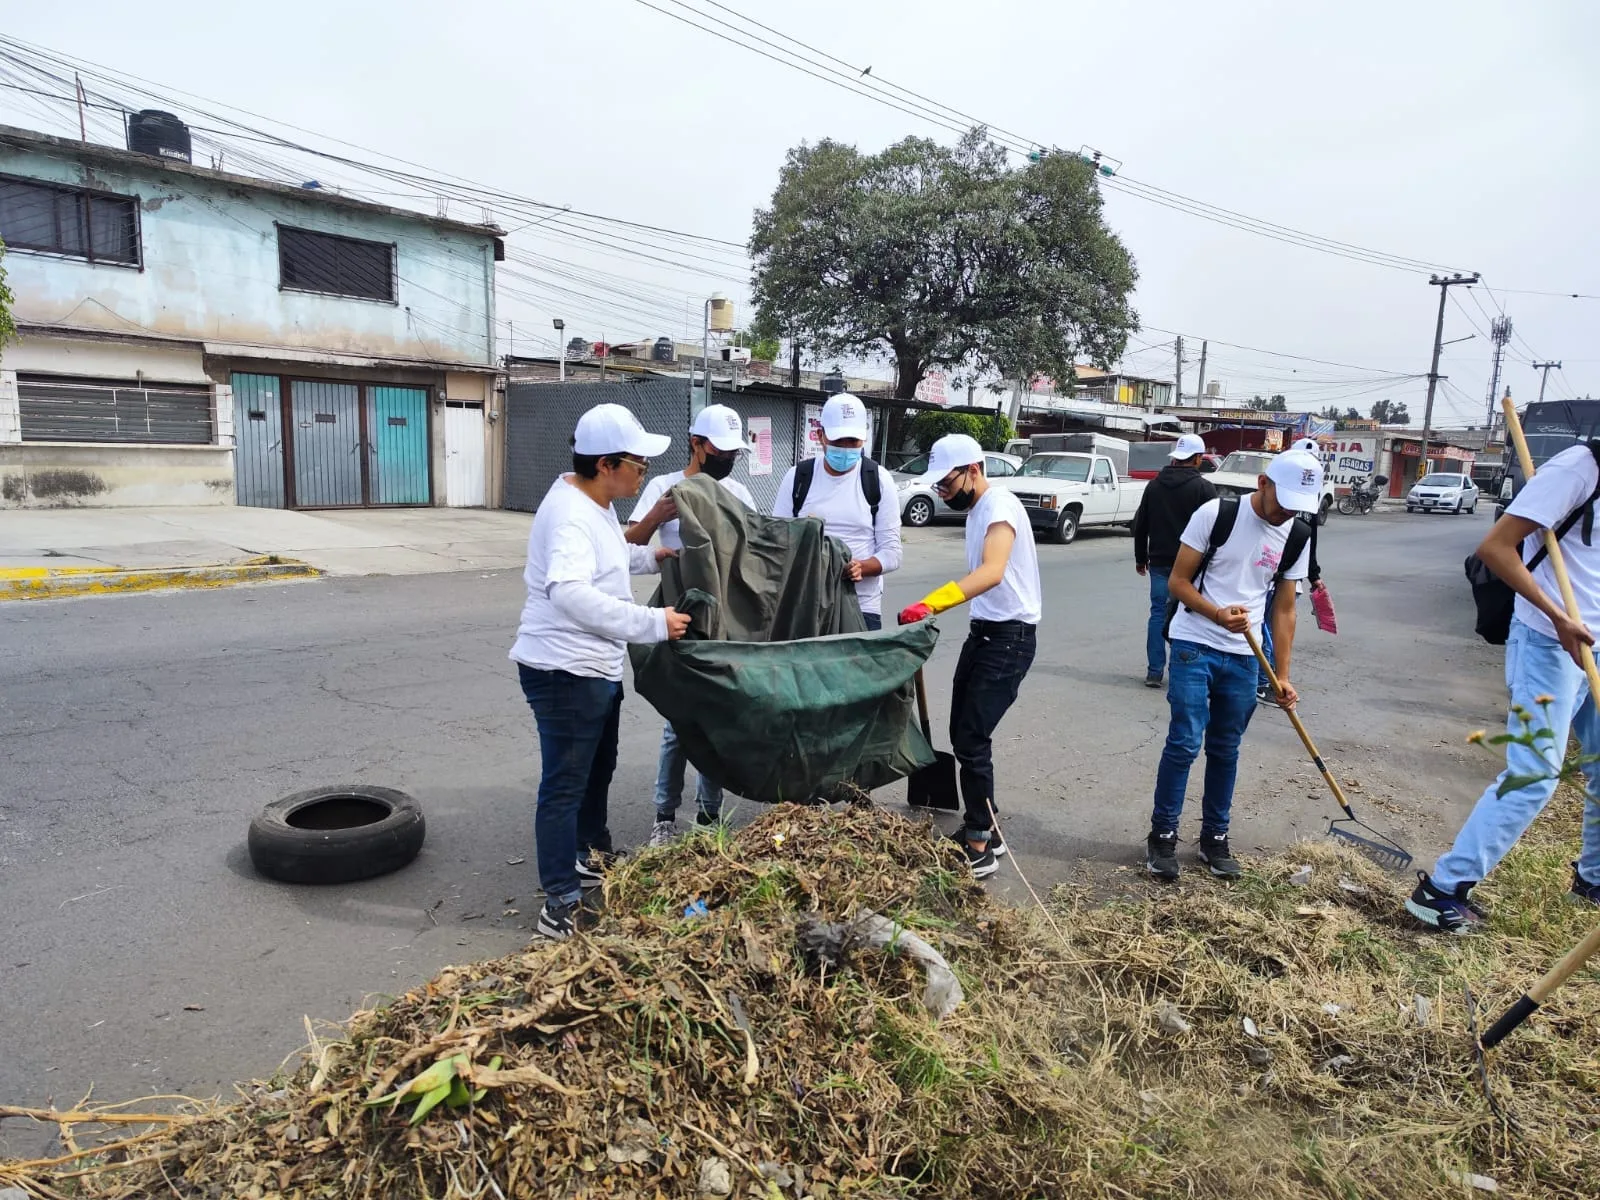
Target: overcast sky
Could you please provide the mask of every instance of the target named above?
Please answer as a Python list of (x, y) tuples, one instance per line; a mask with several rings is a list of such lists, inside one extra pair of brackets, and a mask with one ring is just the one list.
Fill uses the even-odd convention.
[[(1600, 294), (1600, 241), (1593, 212), (1600, 187), (1599, 6), (1576, 0), (1510, 6), (1473, 0), (1296, 5), (1238, 0), (1105, 3), (921, 0), (730, 0), (730, 7), (850, 63), (1041, 144), (1096, 147), (1122, 161), (1125, 176), (1299, 230), (1483, 275), (1490, 288)], [(829, 136), (872, 151), (909, 134), (953, 139), (954, 134), (725, 43), (630, 0), (352, 4), (282, 0), (249, 16), (196, 0), (80, 1), (72, 5), (11, 5), (5, 31), (21, 39), (542, 201), (743, 244), (789, 146)], [(1187, 338), (1186, 384), (1193, 390), (1201, 339), (1213, 338), (1207, 372), (1236, 398), (1282, 390), (1296, 407), (1405, 399), (1419, 418), (1425, 382), (1373, 383), (1384, 374), (1426, 373), (1438, 297), (1425, 275), (1366, 265), (1267, 240), (1111, 191), (1108, 218), (1138, 260), (1141, 321), (1127, 368), (1170, 378), (1172, 331)], [(513, 263), (499, 315), (518, 326), (518, 351), (550, 351), (550, 317), (565, 316), (569, 336), (624, 338), (699, 330), (699, 300), (718, 287), (743, 302), (739, 251), (575, 222), (520, 231), (512, 250), (537, 265)], [(1600, 301), (1462, 290), (1446, 310), (1446, 339), (1478, 335), (1445, 350), (1440, 422), (1481, 423), (1489, 377), (1488, 315), (1504, 304), (1516, 327), (1504, 377), (1520, 402), (1538, 392), (1531, 356), (1563, 361), (1550, 395), (1600, 394)], [(0, 120), (35, 128), (49, 125), (50, 104), (0, 87)], [(1220, 341), (1350, 365), (1333, 367), (1216, 345)], [(710, 277), (637, 257), (646, 254), (702, 268)], [(435, 207), (423, 193), (390, 202)], [(494, 213), (509, 228), (532, 218)]]

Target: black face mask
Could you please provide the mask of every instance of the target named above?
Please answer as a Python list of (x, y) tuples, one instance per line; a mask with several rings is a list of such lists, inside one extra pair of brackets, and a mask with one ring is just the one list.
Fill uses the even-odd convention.
[(736, 463), (737, 454), (724, 455), (708, 454), (703, 461), (700, 470), (714, 480), (722, 480), (730, 475)]
[(952, 492), (949, 496), (943, 498), (948, 507), (954, 511), (961, 512), (970, 509), (975, 502), (976, 497), (970, 486), (959, 491)]

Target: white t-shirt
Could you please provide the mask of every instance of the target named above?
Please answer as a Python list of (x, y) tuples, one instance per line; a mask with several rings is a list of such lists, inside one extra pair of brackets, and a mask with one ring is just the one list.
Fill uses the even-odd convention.
[(796, 467), (789, 468), (779, 485), (772, 515), (783, 518), (812, 517), (822, 519), (826, 534), (844, 542), (855, 560), (878, 558), (882, 574), (862, 579), (854, 585), (862, 612), (882, 614), (883, 575), (898, 569), (902, 560), (900, 517), (895, 481), (887, 470), (878, 466), (881, 496), (875, 525), (860, 484), (860, 464), (841, 476), (831, 475), (820, 457), (815, 460), (812, 481), (800, 513), (793, 512), (792, 495)]
[[(1506, 513), (1535, 522), (1543, 528), (1554, 530), (1573, 510), (1584, 504), (1595, 490), (1600, 475), (1592, 452), (1584, 445), (1567, 448), (1538, 468), (1509, 506)], [(1593, 546), (1582, 544), (1582, 517), (1559, 543), (1584, 624), (1593, 631), (1600, 628), (1600, 532), (1592, 538)], [(1519, 595), (1515, 600), (1514, 617), (1531, 628), (1553, 638), (1556, 632), (1548, 617)], [(1565, 608), (1548, 556), (1533, 573), (1537, 584), (1560, 607)], [(1534, 533), (1521, 546), (1525, 563), (1544, 545), (1543, 533)]]
[[(1267, 596), (1279, 567), (1292, 524), (1290, 520), (1276, 527), (1257, 516), (1250, 495), (1239, 498), (1237, 518), (1228, 541), (1218, 548), (1199, 586), (1204, 597), (1219, 607), (1242, 606), (1249, 612), (1251, 629), (1259, 630), (1263, 622)], [(1205, 617), (1180, 606), (1169, 629), (1172, 640), (1194, 642), (1229, 654), (1253, 655), (1244, 635), (1231, 633)], [(1191, 517), (1181, 537), (1181, 543), (1205, 555), (1222, 501), (1214, 499), (1201, 506)], [(1283, 573), (1285, 581), (1305, 580), (1309, 572), (1309, 539), (1296, 562)]]
[[(650, 480), (645, 486), (634, 508), (634, 521), (643, 517), (667, 490), (687, 477), (683, 469)], [(681, 550), (683, 545), (679, 531), (679, 521), (674, 519), (661, 525), (657, 530), (662, 548)], [(745, 485), (727, 476), (717, 482), (753, 511), (756, 507), (753, 497)]]
[(1042, 618), (1042, 596), (1035, 541), (1026, 511), (1014, 493), (991, 485), (969, 511), (965, 528), (965, 547), (968, 572), (975, 571), (982, 564), (984, 543), (991, 526), (1002, 523), (1011, 526), (1015, 533), (1015, 539), (1001, 582), (994, 588), (971, 601), (970, 614), (973, 619), (998, 622), (1015, 620), (1037, 625)]
[(653, 643), (667, 639), (665, 611), (633, 603), (629, 575), (657, 572), (654, 549), (627, 544), (613, 508), (597, 504), (571, 482), (571, 475), (558, 477), (537, 509), (530, 533), (525, 577), (527, 598), (510, 659), (532, 667), (621, 682), (626, 643)]

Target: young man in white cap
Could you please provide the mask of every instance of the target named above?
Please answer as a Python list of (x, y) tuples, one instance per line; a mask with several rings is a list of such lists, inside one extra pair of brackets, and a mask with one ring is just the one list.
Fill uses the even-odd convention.
[(1148, 871), (1166, 881), (1178, 878), (1177, 833), (1191, 766), (1204, 745), (1206, 759), (1199, 858), (1217, 877), (1234, 878), (1242, 871), (1229, 849), (1228, 834), (1240, 743), (1256, 707), (1257, 662), (1243, 632), (1261, 628), (1268, 596), (1276, 592), (1271, 616), (1279, 657), (1280, 705), (1292, 709), (1298, 696), (1289, 680), (1295, 624), (1296, 583), (1308, 574), (1310, 528), (1295, 514), (1315, 509), (1322, 481), (1322, 463), (1309, 453), (1290, 450), (1273, 458), (1253, 494), (1208, 501), (1191, 517), (1168, 582), (1177, 609), (1170, 624), (1171, 656), (1168, 690), (1171, 720), (1157, 776), (1146, 860)]
[(954, 511), (966, 511), (965, 543), (967, 574), (959, 580), (947, 583), (899, 613), (898, 624), (910, 624), (971, 600), (969, 631), (953, 678), (950, 711), (950, 741), (957, 761), (965, 811), (963, 828), (954, 836), (978, 879), (994, 874), (1006, 846), (994, 821), (995, 787), (992, 753), (992, 735), (1014, 700), (1036, 653), (1036, 628), (1042, 616), (1042, 597), (1035, 544), (1028, 515), (1014, 493), (990, 486), (984, 474), (984, 452), (975, 438), (953, 433), (940, 438), (931, 448), (928, 473), (921, 476)]
[(1197, 434), (1184, 434), (1177, 439), (1169, 455), (1169, 462), (1148, 485), (1142, 494), (1132, 527), (1136, 573), (1149, 579), (1150, 608), (1147, 629), (1147, 656), (1146, 687), (1159, 687), (1164, 679), (1167, 655), (1164, 634), (1168, 597), (1168, 578), (1180, 548), (1180, 537), (1197, 508), (1217, 495), (1216, 489), (1199, 470), (1207, 446)]
[[(740, 453), (749, 449), (740, 415), (725, 405), (709, 405), (695, 418), (690, 431), (690, 460), (685, 469), (654, 477), (645, 487), (634, 509), (641, 519), (628, 523), (627, 540), (646, 545), (653, 533), (659, 533), (661, 547), (674, 551), (682, 550), (678, 518), (658, 520), (664, 512), (677, 512), (671, 504), (670, 489), (689, 476), (705, 473), (752, 510), (757, 506), (746, 485), (730, 477)], [(654, 847), (668, 845), (675, 837), (675, 816), (682, 799), (687, 761), (670, 722), (664, 726), (654, 798), (655, 818), (649, 844)], [(708, 826), (720, 817), (723, 795), (722, 787), (701, 774), (697, 786), (697, 823)], [(665, 507), (657, 504), (666, 498)]]
[(772, 515), (785, 518), (814, 517), (822, 520), (827, 534), (844, 542), (852, 554), (845, 576), (852, 580), (868, 629), (881, 629), (883, 582), (881, 576), (899, 568), (902, 558), (899, 509), (893, 476), (884, 468), (863, 455), (869, 432), (865, 406), (854, 396), (839, 393), (824, 404), (821, 417), (824, 448), (821, 458), (802, 461), (785, 474), (778, 488)]
[[(1300, 515), (1304, 517), (1310, 526), (1309, 559), (1307, 582), (1313, 595), (1324, 588), (1317, 553), (1318, 510), (1314, 509)], [(1264, 654), (1276, 669), (1277, 664), (1271, 624), (1270, 619), (1261, 626), (1260, 635)], [(1290, 448), (1310, 454), (1320, 461), (1324, 458), (1321, 448), (1314, 438), (1304, 437), (1295, 441)], [(1274, 700), (1270, 680), (1263, 667), (1258, 676), (1257, 697), (1260, 703), (1269, 703)], [(1267, 608), (1270, 612), (1273, 598), (1269, 596)], [(1319, 492), (1318, 501), (1320, 506), (1321, 497)]]
[(608, 788), (616, 763), (625, 645), (682, 638), (689, 624), (688, 614), (634, 604), (628, 576), (655, 572), (667, 552), (627, 544), (612, 503), (637, 493), (652, 458), (671, 445), (668, 437), (647, 433), (622, 405), (602, 404), (583, 414), (575, 429), (572, 473), (557, 478), (539, 506), (530, 533), (526, 574), (527, 598), (510, 658), (517, 663), (521, 686), (537, 722), (542, 763), (535, 823), (537, 862), (546, 900), (536, 928), (539, 935), (558, 940), (570, 937), (583, 888), (597, 885), (613, 849), (607, 823)]

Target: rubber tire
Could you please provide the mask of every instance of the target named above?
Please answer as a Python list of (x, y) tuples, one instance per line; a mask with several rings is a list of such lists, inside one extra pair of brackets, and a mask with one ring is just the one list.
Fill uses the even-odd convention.
[[(289, 883), (332, 884), (360, 881), (395, 871), (415, 860), (425, 840), (425, 819), (415, 798), (393, 789), (360, 785), (337, 785), (298, 792), (268, 804), (250, 824), (247, 837), (248, 852), (257, 871), (265, 877)], [(387, 815), (375, 822), (348, 828), (318, 830), (290, 825), (290, 816), (317, 803), (338, 798), (354, 798), (386, 807)]]
[(1416, 509), (1412, 506), (1406, 506), (1406, 512), (1409, 514), (1415, 513)]
[(1066, 509), (1062, 514), (1060, 518), (1052, 530), (1051, 540), (1057, 544), (1066, 545), (1074, 541), (1078, 532), (1081, 514), (1073, 509)]
[(1326, 526), (1332, 512), (1334, 505), (1333, 497), (1325, 497), (1319, 508), (1316, 520), (1316, 524), (1320, 526)]
[(929, 499), (923, 496), (915, 496), (907, 503), (903, 517), (904, 524), (916, 528), (924, 527), (930, 523), (934, 514), (934, 505)]
[(1347, 495), (1339, 498), (1337, 504), (1339, 512), (1343, 515), (1354, 515), (1357, 507), (1356, 502), (1353, 497)]

